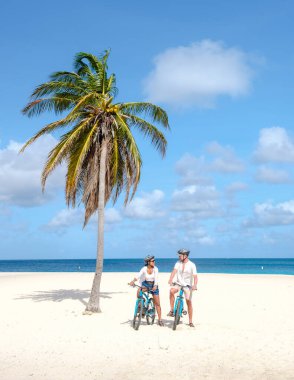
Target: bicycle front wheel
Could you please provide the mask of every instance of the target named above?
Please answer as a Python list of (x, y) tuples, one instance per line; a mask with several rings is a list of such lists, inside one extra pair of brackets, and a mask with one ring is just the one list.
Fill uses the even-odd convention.
[(134, 316), (133, 321), (133, 328), (136, 330), (138, 330), (141, 322), (143, 309), (143, 301), (141, 299), (137, 299), (136, 303)]
[(174, 317), (173, 326), (173, 330), (176, 330), (178, 323), (179, 325), (180, 317), (180, 312), (181, 302), (179, 301), (178, 300), (175, 313)]
[(155, 309), (153, 299), (151, 299), (149, 303), (147, 312), (146, 316), (147, 324), (150, 325), (154, 324), (155, 316)]

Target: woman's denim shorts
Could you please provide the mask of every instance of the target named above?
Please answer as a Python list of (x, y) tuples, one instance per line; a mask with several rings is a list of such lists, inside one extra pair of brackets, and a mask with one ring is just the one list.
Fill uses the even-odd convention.
[(154, 281), (153, 283), (151, 282), (152, 283), (144, 281), (142, 283), (142, 287), (144, 287), (148, 289), (149, 291), (150, 289), (151, 294), (155, 295), (159, 295), (159, 288), (157, 287), (158, 288), (154, 291), (152, 291), (153, 285), (154, 287)]

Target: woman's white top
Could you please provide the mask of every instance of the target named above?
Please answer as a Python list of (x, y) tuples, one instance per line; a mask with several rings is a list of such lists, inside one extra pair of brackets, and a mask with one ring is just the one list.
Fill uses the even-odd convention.
[(138, 280), (140, 286), (141, 286), (143, 281), (154, 281), (154, 285), (158, 285), (158, 269), (155, 265), (151, 274), (149, 274), (147, 270), (147, 266), (143, 266), (145, 267), (142, 267), (139, 273), (136, 277)]

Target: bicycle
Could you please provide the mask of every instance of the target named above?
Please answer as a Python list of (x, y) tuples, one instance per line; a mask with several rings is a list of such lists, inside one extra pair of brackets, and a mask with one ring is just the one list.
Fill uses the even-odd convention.
[(151, 291), (143, 287), (134, 284), (135, 285), (132, 287), (136, 287), (140, 289), (139, 296), (136, 301), (133, 321), (132, 325), (135, 330), (138, 330), (141, 323), (141, 319), (145, 317), (146, 315), (146, 320), (148, 325), (152, 325), (154, 323), (155, 317), (155, 308), (153, 298)]
[(176, 298), (174, 305), (173, 314), (174, 314), (173, 329), (174, 330), (176, 330), (178, 324), (179, 324), (181, 316), (187, 314), (187, 311), (184, 310), (184, 286), (181, 285), (177, 283), (173, 283), (172, 285), (178, 285), (180, 286), (180, 290), (179, 293)]

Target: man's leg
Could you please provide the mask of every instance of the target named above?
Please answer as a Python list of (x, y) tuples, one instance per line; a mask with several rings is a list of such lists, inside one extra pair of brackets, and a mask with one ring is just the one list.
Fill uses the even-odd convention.
[(170, 311), (173, 312), (174, 305), (175, 295), (178, 291), (178, 289), (174, 287), (173, 287), (171, 288), (170, 289)]
[(189, 324), (194, 323), (192, 322), (193, 318), (193, 311), (192, 300), (190, 300), (186, 299), (187, 306), (189, 319)]
[(186, 302), (187, 306), (189, 319), (189, 325), (192, 327), (194, 327), (193, 322), (193, 314), (192, 297), (192, 289), (190, 288), (186, 288), (184, 289), (185, 293)]

